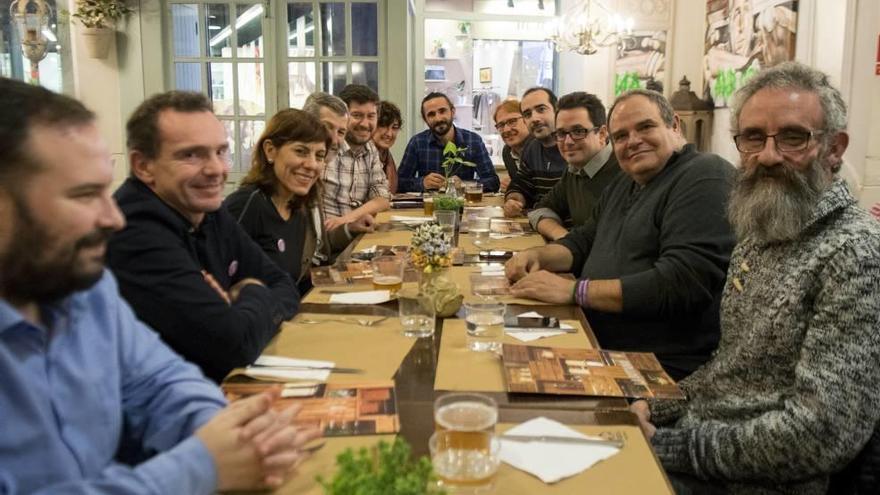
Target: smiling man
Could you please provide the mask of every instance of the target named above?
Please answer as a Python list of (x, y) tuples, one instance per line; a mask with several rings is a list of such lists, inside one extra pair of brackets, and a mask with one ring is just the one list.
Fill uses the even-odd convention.
[[(517, 296), (557, 303), (576, 303), (583, 307), (600, 344), (607, 349), (654, 352), (668, 373), (677, 380), (687, 375), (708, 359), (718, 340), (718, 307), (734, 237), (724, 213), (734, 171), (730, 164), (716, 155), (698, 153), (693, 145), (686, 144), (679, 131), (679, 119), (663, 95), (649, 90), (634, 90), (619, 96), (610, 110), (608, 123), (614, 151), (623, 173), (608, 185), (589, 220), (554, 244), (518, 253), (506, 263), (506, 273), (514, 283), (511, 290)], [(574, 282), (551, 272), (571, 272), (580, 278)]]
[(501, 180), (501, 191), (506, 191), (517, 174), (520, 166), (521, 154), (523, 149), (530, 139), (528, 128), (520, 110), (520, 102), (515, 99), (509, 99), (502, 102), (496, 109), (493, 117), (496, 129), (505, 145), (502, 150), (502, 158), (506, 169), (509, 176)]
[(847, 112), (842, 96), (822, 72), (791, 61), (757, 74), (736, 93), (731, 109), (731, 131), (742, 162), (730, 200), (729, 217), (738, 237), (724, 289), (721, 311), (721, 344), (714, 358), (681, 383), (688, 400), (632, 404), (646, 433), (678, 493), (810, 493), (876, 493), (877, 460), (867, 456), (865, 476), (849, 476), (842, 480), (855, 486), (827, 488), (829, 475), (849, 463), (871, 438), (880, 417), (880, 336), (880, 225), (858, 205), (838, 175), (848, 143)]
[(531, 226), (549, 240), (557, 240), (565, 236), (571, 227), (582, 225), (589, 218), (603, 191), (621, 172), (609, 142), (604, 104), (595, 96), (584, 92), (575, 92), (564, 96), (559, 100), (556, 118), (556, 129), (553, 135), (560, 151), (568, 166), (558, 183), (537, 202), (534, 208), (528, 215)]
[(497, 192), (500, 186), (500, 182), (482, 139), (478, 134), (454, 125), (455, 109), (448, 97), (444, 93), (432, 92), (424, 97), (421, 104), (421, 113), (424, 121), (428, 128), (412, 137), (408, 143), (398, 170), (399, 178), (399, 192), (417, 192), (440, 189), (446, 186), (445, 172), (440, 164), (444, 161), (443, 151), (447, 143), (452, 142), (460, 148), (465, 148), (463, 159), (475, 164), (476, 167), (458, 166), (449, 174), (461, 180), (475, 180), (483, 184), (484, 192)]
[(366, 215), (374, 215), (390, 208), (391, 194), (388, 187), (388, 181), (376, 147), (371, 138), (377, 126), (379, 97), (377, 93), (365, 85), (351, 84), (342, 89), (339, 98), (347, 105), (349, 114), (348, 126), (344, 141), (339, 143), (339, 149), (336, 159), (326, 163), (323, 176), (323, 208), (326, 219), (324, 223), (325, 228), (329, 231), (354, 222)]
[(212, 379), (220, 381), (232, 368), (251, 364), (278, 330), (280, 323), (294, 316), (299, 302), (299, 296), (290, 278), (274, 264), (238, 225), (228, 212), (220, 207), (229, 165), (229, 146), (224, 126), (213, 113), (210, 101), (199, 93), (169, 92), (148, 98), (135, 111), (127, 123), (127, 140), (131, 175), (114, 195), (127, 219), (128, 226), (112, 238), (109, 247), (109, 264), (119, 280), (121, 292), (142, 319), (158, 331), (169, 345), (201, 368)]

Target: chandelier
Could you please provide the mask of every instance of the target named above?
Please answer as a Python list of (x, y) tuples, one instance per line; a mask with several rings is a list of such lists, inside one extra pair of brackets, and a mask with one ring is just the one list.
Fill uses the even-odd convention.
[(601, 48), (616, 45), (632, 33), (633, 20), (629, 18), (625, 19), (611, 11), (598, 0), (582, 0), (580, 4), (566, 12), (556, 23), (548, 40), (554, 43), (558, 52), (566, 50), (572, 51), (582, 55), (593, 55)]

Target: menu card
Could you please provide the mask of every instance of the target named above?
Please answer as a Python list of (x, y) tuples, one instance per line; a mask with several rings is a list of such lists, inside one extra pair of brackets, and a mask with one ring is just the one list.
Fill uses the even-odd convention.
[[(401, 429), (393, 381), (386, 380), (351, 384), (336, 384), (332, 383), (310, 384), (289, 383), (284, 385), (281, 399), (274, 404), (277, 409), (287, 407), (292, 403), (301, 403), (303, 407), (296, 417), (298, 425), (317, 426), (323, 431), (324, 436), (350, 436), (395, 433)], [(276, 384), (256, 381), (239, 382), (235, 381), (222, 383), (222, 389), (230, 402), (259, 393)]]
[(665, 399), (685, 399), (684, 394), (664, 370), (653, 353), (624, 352), (590, 349), (542, 347), (511, 344), (503, 344), (502, 357), (508, 392), (536, 393), (566, 395), (581, 395)]

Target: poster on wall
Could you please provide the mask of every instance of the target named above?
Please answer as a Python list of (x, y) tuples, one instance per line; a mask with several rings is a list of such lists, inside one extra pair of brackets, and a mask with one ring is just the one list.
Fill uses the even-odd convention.
[(726, 107), (734, 92), (761, 69), (794, 59), (797, 23), (798, 0), (707, 0), (707, 28), (705, 40), (704, 71), (704, 97), (712, 96), (716, 107)]
[[(617, 55), (614, 65), (614, 93), (615, 97), (628, 90), (633, 89), (645, 88), (658, 89), (662, 92), (662, 86), (665, 82), (665, 67), (667, 31), (635, 31), (620, 43), (617, 50)], [(660, 88), (654, 85), (661, 84)]]

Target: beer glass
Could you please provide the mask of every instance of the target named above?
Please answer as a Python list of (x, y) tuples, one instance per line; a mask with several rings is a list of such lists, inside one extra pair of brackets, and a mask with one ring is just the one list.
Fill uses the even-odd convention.
[(465, 199), (467, 204), (473, 206), (478, 205), (482, 202), (483, 190), (483, 184), (476, 182), (472, 182), (470, 183), (466, 183), (465, 190)]
[(372, 278), (374, 290), (389, 290), (392, 295), (396, 293), (401, 288), (403, 280), (405, 267), (405, 261), (403, 257), (391, 256), (380, 256), (372, 260)]
[(456, 493), (478, 493), (490, 489), (499, 463), (498, 453), (500, 444), (493, 434), (498, 416), (497, 404), (492, 398), (482, 394), (472, 393), (451, 393), (439, 397), (434, 404), (435, 432), (429, 443), (434, 468), (444, 487), (457, 488)]
[(423, 198), (423, 212), (425, 216), (429, 217), (433, 216), (434, 208), (434, 197), (425, 195)]

